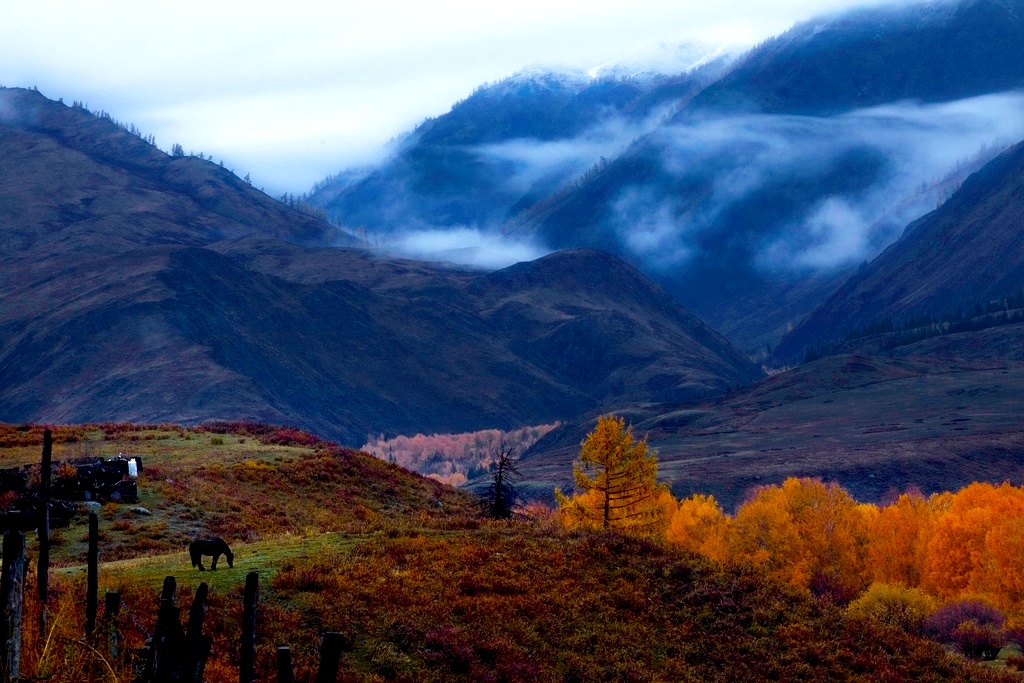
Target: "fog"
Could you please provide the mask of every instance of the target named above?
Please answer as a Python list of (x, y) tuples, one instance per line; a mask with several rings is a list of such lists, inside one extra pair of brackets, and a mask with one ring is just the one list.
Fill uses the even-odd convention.
[(516, 172), (507, 179), (506, 189), (511, 193), (522, 194), (543, 178), (560, 177), (564, 181), (570, 181), (603, 160), (611, 160), (626, 152), (629, 146), (666, 123), (673, 110), (673, 105), (658, 107), (650, 114), (641, 118), (609, 114), (598, 123), (577, 137), (550, 141), (540, 141), (532, 139), (514, 139), (495, 144), (476, 147), (472, 150), (482, 161), (497, 164), (511, 164)]
[[(601, 227), (613, 231), (626, 255), (652, 273), (678, 269), (694, 261), (715, 262), (735, 261), (762, 271), (827, 271), (871, 259), (895, 239), (909, 223), (937, 207), (959, 186), (964, 177), (1000, 150), (1024, 138), (1024, 92), (1011, 92), (940, 104), (900, 103), (851, 112), (840, 116), (745, 115), (666, 123), (670, 111), (663, 109), (642, 120), (611, 115), (578, 137), (551, 141), (519, 139), (471, 148), (477, 159), (497, 169), (513, 169), (502, 182), (510, 204), (542, 182), (556, 195), (581, 184), (581, 175), (603, 161), (606, 165), (623, 155), (645, 158), (657, 167), (656, 177), (641, 183), (622, 177), (617, 191), (604, 208)], [(552, 251), (531, 229), (530, 216), (470, 225), (434, 225), (406, 203), (404, 192), (397, 192), (390, 206), (380, 210), (403, 228), (389, 235), (389, 249), (406, 256), (438, 259), (484, 267), (500, 267)], [(581, 245), (590, 243), (586, 234), (578, 236)]]
[(389, 236), (389, 241), (381, 246), (385, 251), (410, 258), (459, 264), (494, 270), (519, 262), (535, 260), (553, 251), (528, 240), (513, 238), (471, 227), (458, 227), (445, 229), (429, 229), (409, 230)]
[[(658, 133), (658, 148), (664, 176), (656, 187), (629, 187), (617, 196), (611, 221), (633, 254), (656, 266), (671, 267), (721, 250), (716, 238), (742, 236), (756, 266), (769, 270), (829, 269), (871, 258), (896, 239), (908, 223), (933, 209), (957, 188), (967, 170), (972, 170), (1005, 147), (1024, 138), (1024, 93), (1014, 92), (940, 104), (901, 103), (857, 111), (834, 118), (756, 115), (674, 125)], [(666, 183), (671, 189), (709, 181), (711, 187), (688, 193), (663, 192)], [(759, 203), (768, 215), (756, 216)]]

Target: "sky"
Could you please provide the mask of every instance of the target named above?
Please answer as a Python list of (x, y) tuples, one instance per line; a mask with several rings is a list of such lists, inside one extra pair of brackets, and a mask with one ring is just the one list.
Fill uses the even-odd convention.
[(136, 126), (166, 151), (176, 142), (187, 151), (211, 156), (273, 195), (303, 193), (328, 174), (381, 159), (388, 142), (429, 117), (441, 115), (479, 86), (533, 66), (584, 68), (632, 57), (653, 47), (695, 41), (752, 44), (782, 32), (798, 21), (867, 2), (860, 0), (635, 0), (521, 0), (499, 3), (459, 0), (408, 1), (298, 0), (291, 2), (200, 0), (143, 3), (114, 0), (34, 0), (30, 2), (5, 2), (0, 20), (0, 86), (37, 88), (49, 98), (75, 101)]

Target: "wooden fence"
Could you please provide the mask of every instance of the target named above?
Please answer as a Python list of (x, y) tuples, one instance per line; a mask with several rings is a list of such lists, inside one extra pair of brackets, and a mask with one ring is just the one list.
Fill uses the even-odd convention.
[[(209, 588), (205, 582), (198, 586), (190, 606), (186, 625), (182, 627), (181, 610), (176, 604), (176, 582), (173, 576), (165, 577), (154, 629), (140, 652), (125, 652), (121, 645), (123, 639), (118, 627), (121, 597), (117, 592), (106, 592), (103, 619), (98, 620), (98, 599), (99, 541), (97, 512), (89, 515), (87, 567), (85, 638), (95, 647), (103, 637), (111, 658), (135, 657), (136, 683), (202, 683), (206, 664), (212, 649), (213, 637), (203, 634)], [(42, 456), (42, 475), (38, 494), (39, 508), (3, 516), (3, 564), (0, 578), (0, 683), (17, 683), (20, 674), (21, 634), (26, 561), (26, 531), (36, 530), (39, 538), (38, 579), (37, 583), (41, 608), (40, 622), (41, 632), (46, 633), (48, 614), (49, 548), (52, 434), (45, 430)], [(250, 572), (246, 576), (243, 598), (243, 615), (239, 662), (239, 683), (254, 683), (259, 586), (258, 573)], [(343, 634), (327, 632), (322, 635), (316, 683), (335, 683), (339, 672), (341, 654), (347, 640)], [(281, 646), (277, 648), (277, 683), (294, 683), (291, 647)]]

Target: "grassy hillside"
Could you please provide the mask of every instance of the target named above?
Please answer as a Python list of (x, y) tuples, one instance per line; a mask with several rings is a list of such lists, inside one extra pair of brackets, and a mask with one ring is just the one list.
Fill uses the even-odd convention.
[[(103, 560), (110, 561), (153, 554), (182, 553), (182, 569), (189, 567), (184, 552), (191, 538), (208, 535), (223, 536), (230, 544), (259, 541), (289, 535), (307, 536), (329, 532), (365, 532), (413, 518), (420, 525), (443, 525), (476, 512), (470, 496), (363, 453), (338, 446), (296, 430), (245, 423), (216, 423), (195, 429), (164, 426), (99, 425), (56, 431), (54, 461), (86, 456), (140, 455), (144, 466), (139, 478), (140, 505), (104, 505), (100, 512)], [(0, 467), (39, 462), (41, 429), (26, 430), (0, 425)], [(58, 530), (54, 558), (56, 564), (80, 564), (85, 555), (86, 518), (83, 513), (68, 530)]]
[[(171, 426), (102, 425), (58, 430), (55, 458), (132, 453), (143, 457), (142, 503), (153, 515), (139, 515), (132, 505), (105, 505), (101, 512), (100, 590), (121, 591), (123, 647), (138, 647), (154, 626), (156, 593), (164, 576), (177, 577), (179, 606), (186, 608), (201, 580), (211, 585), (205, 632), (215, 639), (205, 678), (208, 683), (238, 681), (238, 642), (241, 617), (241, 587), (247, 572), (260, 573), (256, 668), (259, 680), (272, 680), (277, 645), (293, 646), (298, 681), (313, 680), (320, 632), (344, 633), (341, 681), (1009, 681), (1018, 679), (973, 664), (938, 647), (868, 622), (846, 617), (842, 611), (748, 569), (725, 569), (666, 546), (611, 534), (570, 533), (544, 521), (488, 523), (470, 516), (472, 500), (459, 492), (360, 453), (338, 447), (294, 430), (239, 423), (185, 430)], [(56, 556), (64, 566), (53, 571), (52, 632), (41, 638), (30, 594), (26, 624), (23, 672), (27, 680), (80, 681), (88, 674), (88, 660), (102, 665), (93, 680), (128, 681), (133, 675), (117, 660), (100, 660), (81, 638), (84, 582), (81, 520), (64, 534)], [(228, 533), (236, 554), (234, 567), (201, 573), (190, 568), (182, 542), (196, 533)], [(0, 465), (26, 464), (36, 461), (41, 429), (1, 426)]]
[[(240, 586), (245, 573), (260, 567), (261, 587), (256, 669), (266, 681), (273, 676), (276, 645), (292, 646), (298, 680), (311, 680), (317, 665), (318, 634), (325, 631), (343, 632), (347, 644), (342, 660), (342, 681), (779, 681), (1012, 681), (1020, 679), (973, 664), (935, 645), (870, 622), (848, 618), (842, 611), (794, 589), (771, 583), (755, 572), (724, 569), (663, 546), (611, 534), (570, 534), (517, 523), (470, 531), (385, 533), (354, 541), (335, 534), (319, 538), (316, 544), (275, 548), (254, 544), (248, 560), (216, 573), (178, 572), (180, 606), (186, 606), (200, 579), (214, 579), (207, 621), (218, 645), (207, 669), (208, 683), (237, 680), (236, 646), (241, 618)], [(104, 565), (101, 588), (119, 587), (133, 617), (149, 626), (163, 558)]]

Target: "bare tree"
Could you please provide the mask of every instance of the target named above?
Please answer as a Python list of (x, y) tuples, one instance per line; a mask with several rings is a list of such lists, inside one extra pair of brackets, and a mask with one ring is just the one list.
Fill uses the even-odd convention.
[(513, 446), (503, 440), (496, 446), (495, 457), (490, 466), (490, 473), (491, 481), (481, 494), (482, 502), (485, 514), (494, 519), (508, 519), (512, 517), (518, 500), (515, 483), (519, 476), (518, 465), (518, 457)]

